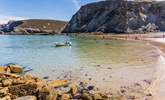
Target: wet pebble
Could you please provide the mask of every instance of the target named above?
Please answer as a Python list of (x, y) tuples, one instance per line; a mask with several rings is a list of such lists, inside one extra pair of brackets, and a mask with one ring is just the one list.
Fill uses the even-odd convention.
[(96, 67), (101, 67), (101, 65), (96, 65)]
[(95, 86), (91, 85), (86, 88), (89, 90), (93, 90), (95, 88), (93, 87)]
[(151, 84), (151, 80), (143, 80), (145, 83), (150, 84)]
[(150, 93), (145, 96), (152, 96), (152, 94)]
[(92, 78), (89, 78), (89, 80), (92, 80)]
[(110, 67), (106, 68), (109, 69), (113, 69)]
[(49, 79), (49, 76), (45, 76), (45, 77), (42, 78), (44, 79)]

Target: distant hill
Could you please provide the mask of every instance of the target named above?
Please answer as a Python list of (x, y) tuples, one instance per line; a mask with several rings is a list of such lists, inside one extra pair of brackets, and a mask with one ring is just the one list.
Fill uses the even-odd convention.
[(38, 33), (50, 33), (54, 34), (57, 33), (61, 33), (61, 32), (66, 24), (68, 23), (64, 21), (53, 20), (49, 20), (37, 19), (29, 19), (29, 20), (13, 21), (12, 21), (5, 25), (4, 29), (2, 30), (5, 32), (13, 32), (15, 34), (23, 34)]
[(24, 22), (16, 27), (29, 28), (39, 28), (43, 30), (55, 30), (63, 28), (66, 24), (68, 22), (63, 21), (51, 20), (43, 20), (35, 19), (31, 19), (29, 20), (25, 20), (21, 21)]

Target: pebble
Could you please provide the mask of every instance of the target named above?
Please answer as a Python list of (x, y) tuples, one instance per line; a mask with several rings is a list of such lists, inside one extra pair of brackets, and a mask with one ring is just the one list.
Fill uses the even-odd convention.
[(70, 98), (71, 97), (67, 94), (63, 94), (61, 98), (61, 100), (69, 100)]
[(44, 79), (49, 79), (49, 76), (45, 76), (45, 77), (42, 78)]
[(94, 86), (91, 85), (86, 88), (89, 90), (89, 91), (94, 89)]

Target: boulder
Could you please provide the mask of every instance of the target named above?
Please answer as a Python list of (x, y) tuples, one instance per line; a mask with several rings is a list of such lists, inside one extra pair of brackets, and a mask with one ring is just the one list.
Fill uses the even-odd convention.
[(48, 86), (43, 86), (45, 87), (41, 87), (38, 92), (37, 95), (37, 100), (56, 100), (57, 96), (57, 94), (55, 90), (53, 90), (55, 89)]
[(6, 72), (6, 68), (4, 66), (0, 66), (0, 73), (5, 73)]
[(69, 84), (67, 80), (55, 80), (48, 83), (48, 85), (52, 87), (58, 87), (65, 86)]
[(2, 81), (2, 86), (5, 86), (3, 87), (8, 86), (12, 85), (12, 79), (5, 79), (3, 80)]
[(22, 73), (23, 71), (22, 67), (18, 65), (12, 64), (10, 64), (6, 67), (10, 68), (11, 73)]
[(67, 94), (63, 94), (61, 98), (61, 100), (70, 100), (70, 96)]
[(8, 87), (9, 89), (9, 93), (12, 94), (12, 98), (15, 98), (29, 95), (36, 95), (38, 91), (37, 90), (37, 85), (35, 84), (19, 84), (21, 85), (16, 85)]
[(0, 100), (13, 100), (10, 98), (11, 97), (7, 95), (7, 96), (1, 98)]
[(70, 89), (71, 94), (74, 95), (78, 92), (77, 84), (76, 83), (72, 83)]

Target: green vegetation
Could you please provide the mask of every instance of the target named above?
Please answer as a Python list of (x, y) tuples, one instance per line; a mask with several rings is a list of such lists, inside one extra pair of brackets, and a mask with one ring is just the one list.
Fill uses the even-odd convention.
[(68, 22), (63, 21), (49, 20), (45, 20), (35, 19), (31, 19), (29, 20), (23, 20), (23, 23), (22, 24), (17, 26), (17, 27), (26, 28), (38, 28), (42, 30), (55, 30), (63, 28), (66, 24)]

